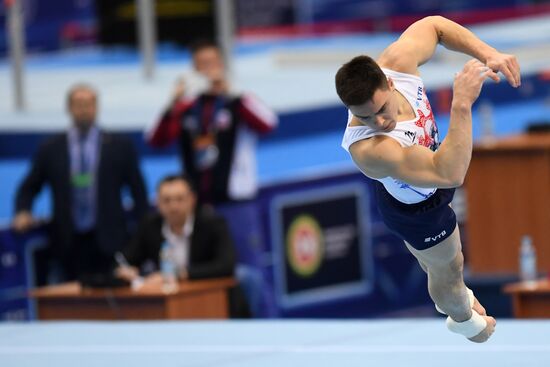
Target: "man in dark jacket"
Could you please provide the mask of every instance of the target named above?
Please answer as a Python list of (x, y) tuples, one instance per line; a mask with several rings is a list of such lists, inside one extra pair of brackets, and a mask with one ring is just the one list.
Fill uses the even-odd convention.
[(79, 84), (70, 89), (67, 99), (68, 107), (73, 123), (67, 132), (51, 138), (42, 145), (35, 156), (30, 171), (21, 184), (17, 193), (15, 205), (16, 215), (13, 222), (14, 230), (22, 232), (27, 230), (35, 223), (31, 213), (33, 200), (45, 184), (51, 188), (53, 211), (50, 229), (51, 248), (54, 258), (58, 260), (64, 273), (63, 280), (68, 280), (112, 270), (113, 256), (128, 240), (127, 216), (123, 207), (122, 189), (128, 187), (133, 199), (135, 216), (138, 221), (147, 212), (146, 190), (139, 167), (137, 155), (131, 142), (121, 137), (104, 132), (96, 126), (97, 102), (97, 93), (90, 85)]
[(194, 70), (205, 79), (207, 86), (199, 95), (193, 96), (188, 92), (184, 81), (180, 80), (175, 89), (168, 108), (164, 110), (157, 123), (149, 129), (146, 135), (149, 144), (156, 147), (167, 146), (175, 141), (179, 142), (183, 170), (196, 183), (199, 202), (216, 205), (237, 201), (245, 201), (255, 198), (257, 191), (256, 156), (256, 145), (259, 134), (270, 132), (278, 125), (278, 118), (271, 109), (251, 93), (236, 93), (231, 89), (221, 51), (216, 44), (206, 41), (197, 41), (191, 49)]
[(233, 274), (235, 263), (234, 246), (225, 221), (222, 217), (216, 215), (211, 208), (196, 208), (196, 196), (192, 184), (185, 176), (178, 175), (165, 177), (158, 185), (157, 194), (157, 204), (159, 213), (149, 216), (142, 222), (136, 235), (123, 252), (131, 267), (119, 268), (118, 272), (121, 277), (131, 281), (137, 277), (139, 268), (148, 272), (152, 271), (145, 280), (150, 282), (161, 281), (161, 277), (158, 271), (161, 249), (165, 246), (170, 249), (171, 257), (177, 271), (178, 279), (201, 279), (228, 276)]

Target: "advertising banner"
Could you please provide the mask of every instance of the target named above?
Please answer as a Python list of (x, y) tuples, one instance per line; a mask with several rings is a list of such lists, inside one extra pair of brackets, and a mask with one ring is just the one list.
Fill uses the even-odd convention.
[(286, 308), (359, 295), (368, 293), (372, 285), (372, 258), (368, 233), (369, 216), (367, 195), (362, 185), (346, 184), (325, 188), (284, 194), (277, 197), (271, 206), (272, 230), (275, 262), (274, 271), (277, 294), (281, 305)]

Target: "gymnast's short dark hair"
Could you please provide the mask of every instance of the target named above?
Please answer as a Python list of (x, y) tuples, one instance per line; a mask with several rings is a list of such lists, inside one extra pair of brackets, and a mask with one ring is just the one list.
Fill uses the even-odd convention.
[(341, 67), (336, 74), (335, 79), (336, 90), (339, 97), (346, 106), (359, 105), (371, 100), (376, 90), (381, 89), (386, 90), (388, 87), (387, 79), (384, 73), (378, 64), (369, 56), (363, 55), (355, 57)]

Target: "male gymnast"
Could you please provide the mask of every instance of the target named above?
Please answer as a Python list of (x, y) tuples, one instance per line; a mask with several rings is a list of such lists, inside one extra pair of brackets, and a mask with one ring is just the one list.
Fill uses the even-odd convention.
[[(465, 285), (463, 279), (463, 254), (455, 214), (450, 205), (456, 187), (462, 184), (470, 162), (472, 150), (472, 105), (478, 97), (483, 83), (488, 78), (500, 82), (499, 71), (514, 88), (521, 85), (519, 65), (515, 56), (502, 53), (483, 42), (467, 29), (454, 22), (439, 16), (430, 16), (416, 22), (403, 32), (399, 39), (388, 46), (375, 61), (367, 56), (357, 56), (340, 68), (335, 77), (337, 94), (349, 110), (347, 124), (342, 143), (361, 172), (374, 180), (379, 210), (386, 225), (402, 239), (428, 275), (428, 291), (438, 311), (447, 315), (447, 327), (474, 342), (486, 342), (494, 331), (496, 323)], [(454, 78), (449, 130), (445, 139), (440, 143), (439, 134), (418, 68), (432, 57), (438, 44), (473, 57)]]

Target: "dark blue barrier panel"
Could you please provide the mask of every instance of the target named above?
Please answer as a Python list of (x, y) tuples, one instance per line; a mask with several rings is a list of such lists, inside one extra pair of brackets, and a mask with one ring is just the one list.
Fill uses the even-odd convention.
[(30, 320), (35, 319), (34, 303), (27, 296), (28, 292), (34, 285), (35, 280), (34, 253), (37, 249), (44, 247), (46, 244), (45, 228), (40, 228), (23, 235), (19, 235), (8, 229), (0, 230), (0, 320)]
[[(51, 1), (37, 0), (26, 0), (21, 1), (24, 13), (26, 46), (28, 50), (53, 50), (73, 45), (92, 42), (95, 35), (95, 14), (94, 1), (70, 0), (55, 0)], [(7, 9), (4, 1), (0, 1), (0, 55), (6, 53), (8, 40), (6, 22)]]
[(486, 0), (482, 2), (476, 0), (446, 1), (418, 1), (396, 0), (390, 1), (368, 0), (331, 0), (320, 2), (313, 7), (313, 13), (311, 16), (314, 22), (343, 20), (364, 19), (379, 19), (382, 17), (405, 15), (439, 14), (442, 12), (450, 12), (493, 9), (512, 7), (520, 5), (524, 5), (529, 2), (518, 0)]
[[(353, 173), (313, 179), (279, 184), (262, 188), (257, 203), (247, 205), (250, 210), (246, 217), (229, 207), (223, 208), (222, 212), (229, 220), (237, 244), (240, 263), (248, 268), (241, 280), (250, 298), (261, 304), (259, 317), (372, 317), (416, 306), (425, 306), (430, 304), (426, 283), (426, 276), (410, 253), (406, 249), (402, 241), (390, 233), (381, 220), (374, 201), (372, 183), (361, 174)], [(320, 255), (319, 244), (314, 243), (319, 234), (324, 240), (324, 253)], [(298, 257), (303, 255), (302, 262), (289, 259), (293, 250)]]
[[(401, 30), (411, 23), (411, 19), (432, 14), (443, 14), (453, 16), (462, 23), (477, 23), (489, 20), (511, 18), (516, 16), (537, 14), (537, 9), (546, 10), (543, 1), (530, 0), (489, 0), (483, 1), (467, 0), (444, 2), (435, 1), (371, 0), (295, 1), (282, 0), (265, 2), (259, 7), (254, 1), (240, 0), (237, 4), (237, 18), (238, 28), (252, 29), (265, 27), (298, 24), (311, 26), (318, 24), (340, 22), (345, 25), (356, 20), (367, 22), (369, 30)], [(133, 0), (104, 1), (80, 0), (23, 0), (27, 49), (33, 50), (52, 50), (80, 44), (95, 42), (97, 37), (115, 44), (122, 41), (133, 45), (135, 9)], [(157, 0), (158, 36), (160, 40), (187, 41), (198, 34), (207, 35), (211, 32), (211, 0), (193, 1)], [(7, 51), (6, 12), (5, 1), (0, 1), (0, 55)], [(173, 31), (178, 25), (191, 27), (191, 30), (180, 30), (179, 35)], [(336, 28), (342, 30), (342, 26)]]
[[(250, 301), (253, 313), (257, 317), (373, 317), (417, 306), (426, 306), (430, 304), (426, 286), (426, 276), (398, 238), (391, 234), (381, 221), (373, 197), (372, 182), (357, 172), (305, 180), (297, 177), (295, 182), (282, 183), (262, 188), (257, 200), (218, 208), (228, 220), (235, 239), (239, 263), (236, 274)], [(24, 296), (34, 282), (32, 255), (34, 250), (45, 242), (44, 229), (22, 236), (7, 230), (0, 232), (0, 258), (3, 263), (0, 280), (1, 314), (3, 319), (34, 319), (34, 308)], [(322, 235), (323, 246), (322, 253), (315, 239)]]
[(414, 1), (400, 0), (339, 0), (305, 1), (273, 0), (264, 2), (259, 6), (254, 2), (247, 0), (237, 0), (237, 20), (239, 33), (246, 35), (274, 35), (319, 34), (366, 31), (402, 31), (414, 21), (428, 15), (440, 14), (456, 20), (463, 24), (472, 24), (539, 14), (546, 9), (544, 1), (530, 0), (491, 0), (481, 1), (471, 0), (449, 1), (419, 0)]

